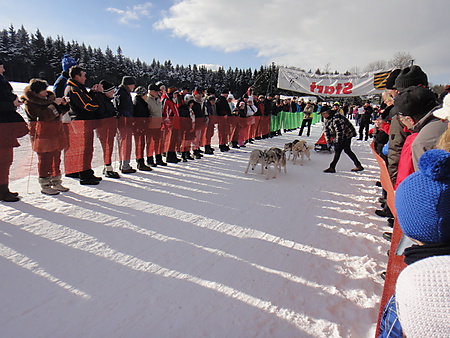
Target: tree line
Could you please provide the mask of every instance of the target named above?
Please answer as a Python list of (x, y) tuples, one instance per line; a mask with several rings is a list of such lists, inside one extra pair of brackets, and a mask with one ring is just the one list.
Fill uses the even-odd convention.
[[(63, 37), (44, 37), (38, 28), (34, 34), (29, 34), (23, 26), (16, 30), (13, 25), (0, 31), (0, 57), (5, 63), (7, 71), (7, 76), (10, 81), (27, 82), (32, 78), (46, 79), (52, 85), (62, 71), (61, 60), (65, 54), (70, 56), (83, 65), (88, 74), (87, 86), (91, 86), (103, 79), (118, 85), (124, 75), (132, 75), (137, 81), (138, 85), (146, 85), (160, 81), (168, 86), (185, 87), (189, 89), (214, 87), (218, 92), (227, 87), (237, 98), (246, 92), (249, 87), (253, 88), (254, 93), (261, 94), (275, 93), (294, 96), (300, 93), (277, 89), (278, 66), (274, 64), (261, 66), (260, 69), (219, 68), (218, 70), (212, 70), (200, 65), (173, 65), (171, 61), (167, 60), (162, 63), (155, 59), (149, 64), (139, 59), (133, 60), (124, 55), (119, 45), (114, 53), (108, 46), (105, 51), (74, 41), (65, 41)], [(408, 53), (397, 53), (392, 60), (387, 63), (383, 61), (372, 62), (363, 71), (371, 71), (383, 64), (399, 69), (407, 65), (413, 57)], [(329, 63), (322, 70), (316, 69), (315, 74), (332, 74)], [(360, 71), (356, 69), (347, 71), (346, 75)], [(339, 74), (336, 70), (334, 74)]]
[(26, 82), (35, 77), (47, 80), (52, 85), (62, 71), (61, 62), (62, 58), (65, 54), (70, 56), (85, 68), (88, 75), (87, 85), (93, 85), (103, 79), (118, 84), (124, 75), (130, 75), (134, 77), (139, 85), (145, 86), (150, 83), (162, 82), (168, 86), (186, 87), (190, 89), (214, 87), (218, 91), (228, 87), (237, 97), (244, 93), (251, 85), (257, 94), (266, 94), (276, 90), (278, 65), (261, 66), (259, 70), (233, 68), (213, 70), (195, 64), (186, 66), (180, 65), (173, 65), (171, 61), (167, 60), (162, 63), (155, 59), (149, 64), (138, 59), (134, 60), (124, 56), (120, 45), (114, 53), (108, 46), (105, 51), (74, 41), (65, 41), (63, 37), (44, 37), (39, 29), (33, 34), (29, 34), (23, 26), (16, 30), (12, 24), (8, 29), (3, 29), (0, 34), (0, 58), (4, 61), (9, 81)]

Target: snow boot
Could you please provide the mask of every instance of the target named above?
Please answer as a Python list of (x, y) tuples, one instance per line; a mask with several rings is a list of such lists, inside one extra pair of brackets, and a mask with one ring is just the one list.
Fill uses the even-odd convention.
[(211, 148), (211, 145), (205, 145), (205, 154), (214, 154), (214, 150)]
[(194, 160), (194, 159), (191, 155), (190, 151), (186, 151), (184, 152), (185, 154), (186, 159), (190, 160)]
[(52, 188), (51, 183), (51, 178), (49, 177), (40, 177), (39, 180), (39, 182), (41, 186), (41, 193), (49, 195), (55, 195), (59, 194), (59, 191), (55, 189)]
[(55, 190), (59, 191), (60, 192), (66, 192), (70, 190), (69, 188), (62, 186), (62, 183), (61, 176), (59, 175), (50, 178), (51, 187)]
[(202, 156), (199, 149), (195, 149), (194, 151), (193, 149), (193, 153), (196, 159), (201, 159), (202, 157)]
[(122, 173), (127, 174), (131, 174), (136, 172), (136, 170), (131, 167), (129, 163), (129, 161), (121, 161), (120, 165), (120, 169)]
[(156, 165), (167, 166), (167, 163), (164, 162), (161, 154), (157, 154), (156, 156), (155, 154), (155, 161), (156, 159), (155, 163)]
[(137, 159), (137, 169), (143, 171), (152, 171), (152, 168), (146, 165), (144, 161), (144, 158), (139, 158), (141, 159)]
[(177, 158), (176, 152), (172, 151), (168, 151), (167, 154), (166, 161), (169, 163), (177, 163), (181, 161), (178, 157)]
[(100, 181), (93, 175), (93, 171), (89, 169), (79, 173), (80, 175), (80, 184), (83, 185), (98, 185)]
[(2, 184), (4, 185), (0, 185), (0, 201), (9, 202), (15, 202), (20, 200), (20, 198), (9, 191), (8, 184)]
[(148, 158), (147, 156), (147, 165), (151, 167), (157, 167), (157, 165), (154, 161), (154, 160), (153, 156), (149, 156)]
[(109, 165), (105, 165), (103, 172), (104, 176), (109, 178), (118, 179), (120, 178), (120, 175), (116, 172), (113, 169), (112, 165), (110, 163)]

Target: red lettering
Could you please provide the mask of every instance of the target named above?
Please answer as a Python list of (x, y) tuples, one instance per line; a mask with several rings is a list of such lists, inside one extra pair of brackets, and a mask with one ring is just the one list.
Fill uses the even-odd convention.
[(325, 89), (325, 94), (330, 94), (330, 95), (334, 93), (335, 89), (333, 86), (326, 86)]
[(316, 87), (316, 82), (312, 82), (310, 86), (310, 91), (313, 92), (314, 92), (314, 91)]
[(318, 87), (317, 85), (318, 91), (318, 93), (321, 94), (323, 93), (323, 90), (324, 86), (320, 85)]
[(341, 94), (342, 86), (341, 82), (340, 84), (339, 82), (336, 87), (336, 94)]
[(353, 84), (349, 82), (344, 84), (345, 86), (344, 91), (343, 89), (343, 94), (351, 94), (352, 92)]

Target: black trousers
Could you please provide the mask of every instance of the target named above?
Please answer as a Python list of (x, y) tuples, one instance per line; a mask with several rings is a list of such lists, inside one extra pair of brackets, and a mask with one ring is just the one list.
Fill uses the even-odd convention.
[(361, 123), (360, 121), (359, 132), (359, 139), (362, 140), (363, 138), (364, 130), (365, 132), (365, 140), (369, 139), (368, 138), (368, 135), (370, 123), (368, 122), (362, 121)]
[(302, 136), (304, 128), (307, 126), (307, 136), (310, 136), (310, 132), (312, 123), (312, 119), (303, 119), (301, 127), (299, 134), (299, 136)]
[(335, 168), (340, 158), (342, 151), (344, 151), (349, 157), (353, 162), (355, 166), (361, 166), (361, 164), (357, 157), (353, 152), (351, 149), (351, 138), (344, 138), (341, 144), (338, 148), (335, 148), (335, 151), (333, 160), (330, 164), (330, 168)]

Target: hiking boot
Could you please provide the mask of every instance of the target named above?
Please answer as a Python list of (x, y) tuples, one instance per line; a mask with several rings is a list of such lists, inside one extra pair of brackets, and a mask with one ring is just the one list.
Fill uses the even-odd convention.
[(105, 165), (103, 172), (104, 176), (110, 178), (116, 179), (120, 178), (120, 175), (116, 172), (113, 169), (112, 165), (108, 164), (110, 165)]
[(2, 185), (0, 185), (0, 201), (9, 202), (16, 202), (20, 200), (20, 198), (9, 191), (7, 183)]
[(323, 172), (326, 173), (336, 173), (336, 170), (335, 169), (330, 167), (330, 168), (325, 169)]
[(147, 156), (147, 165), (151, 167), (157, 167), (157, 165), (154, 161), (154, 160), (153, 156), (149, 156), (148, 158)]
[(39, 179), (38, 179), (41, 186), (41, 193), (49, 195), (56, 195), (60, 193), (58, 190), (52, 188), (51, 184), (51, 180), (50, 177), (39, 177)]
[(125, 174), (129, 174), (136, 173), (136, 169), (134, 169), (132, 167), (125, 169), (121, 169), (121, 172)]
[(387, 217), (392, 218), (392, 216), (393, 216), (391, 212), (385, 209), (378, 209), (380, 210), (375, 210), (375, 214), (381, 217)]
[(69, 188), (63, 186), (62, 183), (61, 176), (59, 175), (60, 176), (55, 176), (50, 178), (50, 183), (52, 188), (60, 192), (66, 192), (70, 190)]
[(167, 163), (164, 162), (162, 158), (162, 156), (163, 155), (159, 154), (155, 156), (156, 161), (155, 162), (156, 165), (167, 166)]
[(152, 171), (152, 168), (146, 165), (143, 158), (139, 158), (141, 159), (137, 159), (137, 169), (143, 171)]
[(363, 171), (364, 169), (361, 165), (359, 166), (354, 167), (356, 168), (351, 169), (352, 173), (353, 172)]

